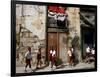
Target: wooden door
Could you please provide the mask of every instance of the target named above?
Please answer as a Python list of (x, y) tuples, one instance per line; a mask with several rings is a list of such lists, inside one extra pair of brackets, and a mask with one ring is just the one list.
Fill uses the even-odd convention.
[(57, 33), (48, 33), (48, 47), (47, 45), (48, 51), (48, 58), (49, 60), (50, 52), (50, 51), (52, 48), (56, 50), (56, 56), (57, 54)]
[(59, 58), (62, 59), (63, 63), (67, 63), (68, 62), (67, 57), (67, 34), (65, 33), (59, 33)]

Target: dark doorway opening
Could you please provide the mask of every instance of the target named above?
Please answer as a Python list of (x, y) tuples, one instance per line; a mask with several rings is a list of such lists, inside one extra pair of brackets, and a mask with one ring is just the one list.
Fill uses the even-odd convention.
[(82, 50), (81, 48), (82, 52), (82, 57), (84, 60), (86, 53), (86, 49), (89, 45), (90, 48), (94, 47), (95, 43), (95, 33), (94, 29), (82, 29), (81, 34), (82, 34), (81, 37), (81, 44), (82, 48), (81, 46)]

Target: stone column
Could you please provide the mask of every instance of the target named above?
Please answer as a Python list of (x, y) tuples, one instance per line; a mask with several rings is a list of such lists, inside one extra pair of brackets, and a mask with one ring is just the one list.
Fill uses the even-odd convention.
[[(67, 10), (68, 17), (69, 25), (69, 36), (71, 37), (71, 41), (68, 42), (71, 43), (72, 39), (77, 35), (79, 38), (78, 43), (79, 41), (79, 46), (75, 47), (75, 48), (77, 52), (78, 60), (80, 61), (81, 60), (81, 56), (80, 45), (80, 40), (81, 42), (80, 37), (80, 14), (79, 16), (80, 9), (75, 7), (69, 7)], [(69, 43), (69, 45), (70, 45), (70, 44)]]

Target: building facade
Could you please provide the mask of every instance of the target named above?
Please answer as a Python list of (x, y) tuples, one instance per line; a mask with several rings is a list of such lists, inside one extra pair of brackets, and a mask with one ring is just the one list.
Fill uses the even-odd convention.
[(95, 48), (96, 40), (96, 9), (92, 8), (81, 8), (80, 13), (81, 19), (80, 17), (81, 23), (80, 22), (81, 30), (81, 37), (82, 35), (81, 41), (81, 45), (82, 49), (81, 47), (82, 51), (81, 49), (82, 53), (82, 57), (83, 59), (86, 53), (85, 51), (87, 50), (85, 50), (88, 45), (90, 48)]
[[(67, 52), (69, 48), (73, 46), (75, 48), (75, 52), (77, 56), (78, 54), (77, 59), (80, 60), (81, 60), (80, 45), (80, 16), (79, 14), (80, 10), (79, 8), (69, 7), (52, 6), (51, 6), (49, 6), (48, 9), (48, 19), (46, 20), (48, 20), (47, 24), (48, 22), (47, 27), (47, 46), (48, 56), (49, 54), (49, 52), (52, 48), (56, 50), (56, 56), (62, 60), (64, 64), (65, 63), (68, 63), (68, 57)], [(77, 35), (78, 39), (76, 42), (74, 40)], [(78, 45), (75, 46), (75, 43), (78, 42)], [(59, 9), (62, 11), (57, 11), (55, 10)], [(72, 46), (72, 40), (74, 41)], [(48, 57), (49, 60), (49, 56)]]
[[(86, 31), (83, 26), (83, 23), (80, 22), (84, 22), (84, 20), (86, 24), (87, 23), (86, 19), (83, 18), (85, 18), (83, 14), (87, 13), (80, 8), (78, 7), (71, 7), (53, 6), (48, 6), (28, 5), (19, 4), (17, 5), (16, 6), (16, 54), (18, 51), (18, 54), (22, 52), (22, 50), (24, 54), (27, 50), (27, 48), (29, 45), (32, 49), (33, 55), (35, 60), (36, 58), (36, 54), (38, 50), (38, 47), (41, 46), (42, 48), (42, 56), (44, 56), (44, 60), (45, 62), (49, 60), (49, 54), (51, 49), (55, 49), (56, 51), (56, 57), (61, 59), (63, 62), (64, 63), (68, 63), (68, 57), (67, 52), (70, 47), (73, 47), (75, 50), (75, 55), (78, 62), (82, 61), (83, 53), (84, 55), (86, 54), (82, 51), (85, 51), (86, 45), (88, 43), (83, 40), (87, 38), (87, 35), (85, 35), (89, 33), (89, 34), (93, 39), (91, 43), (92, 44), (94, 44), (95, 38), (94, 25), (92, 29), (88, 28)], [(91, 22), (95, 20), (93, 19), (92, 21), (90, 17)], [(35, 61), (34, 59), (34, 63), (36, 63)], [(23, 55), (22, 55), (23, 57), (25, 56)], [(88, 31), (90, 32), (85, 32)], [(93, 37), (91, 36), (93, 35)], [(91, 34), (92, 32), (92, 35)]]

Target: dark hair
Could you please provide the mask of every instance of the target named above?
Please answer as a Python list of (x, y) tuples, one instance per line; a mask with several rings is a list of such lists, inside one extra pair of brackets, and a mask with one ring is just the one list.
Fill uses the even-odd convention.
[(31, 47), (28, 47), (28, 50), (31, 50)]
[(41, 50), (41, 47), (38, 49)]

